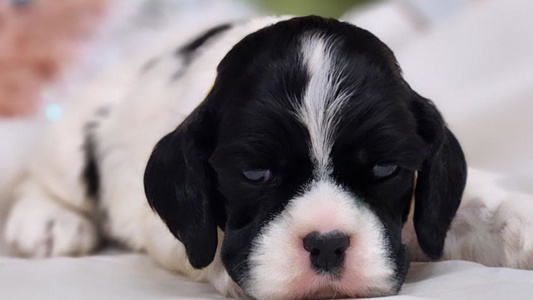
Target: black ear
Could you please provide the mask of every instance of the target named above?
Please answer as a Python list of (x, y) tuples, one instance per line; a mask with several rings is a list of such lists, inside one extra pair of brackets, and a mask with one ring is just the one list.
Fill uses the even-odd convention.
[(172, 132), (167, 135), (158, 142), (148, 162), (144, 176), (144, 183), (145, 191), (149, 204), (161, 217), (175, 237), (179, 239), (184, 245), (190, 262), (192, 266), (199, 269), (207, 266), (213, 261), (217, 246), (217, 223), (215, 215), (215, 210), (218, 194), (214, 185), (214, 172), (208, 163), (209, 157), (213, 151), (215, 140), (212, 121), (207, 114), (206, 106), (202, 104)]
[(413, 92), (412, 110), (417, 120), (418, 133), (426, 142), (429, 148), (429, 155), (424, 162), (421, 170), (419, 170), (415, 194), (415, 204), (414, 225), (419, 244), (424, 252), (432, 259), (439, 259), (442, 255), (446, 235), (452, 220), (459, 206), (462, 196), (466, 181), (467, 173), (466, 161), (463, 152), (459, 143), (451, 131), (447, 128), (441, 115), (432, 102)]

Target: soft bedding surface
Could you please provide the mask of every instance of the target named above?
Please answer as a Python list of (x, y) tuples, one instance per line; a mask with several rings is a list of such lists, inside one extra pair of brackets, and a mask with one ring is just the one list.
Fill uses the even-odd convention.
[[(46, 260), (32, 261), (13, 259), (0, 259), (0, 299), (108, 299), (219, 299), (223, 298), (210, 285), (191, 281), (181, 276), (167, 272), (155, 266), (148, 256), (129, 254), (127, 255), (97, 256), (82, 258), (58, 258)], [(414, 263), (399, 296), (382, 298), (385, 299), (437, 299), (472, 300), (531, 299), (533, 294), (533, 272), (500, 268), (488, 268), (475, 263), (460, 261), (447, 261), (435, 263)]]
[[(370, 11), (363, 17), (355, 14), (351, 19), (366, 27), (391, 44), (411, 85), (423, 95), (435, 101), (444, 114), (464, 146), (470, 165), (502, 173), (502, 185), (533, 194), (533, 136), (530, 131), (533, 127), (533, 43), (533, 2), (526, 0), (486, 0), (474, 1), (475, 5), (436, 25), (429, 30), (419, 32), (407, 26), (380, 27), (379, 18), (399, 18), (394, 7), (388, 6)], [(193, 282), (179, 275), (167, 272), (154, 264), (150, 258), (140, 254), (118, 254), (114, 253), (81, 258), (58, 258), (46, 260), (29, 260), (0, 257), (0, 299), (222, 299), (208, 284)], [(533, 299), (533, 271), (486, 267), (475, 263), (459, 261), (448, 261), (433, 263), (413, 263), (405, 284), (400, 295), (386, 299)], [(0, 133), (13, 132), (8, 126), (0, 123)], [(2, 159), (14, 161), (14, 157), (2, 157)], [(20, 124), (19, 129), (34, 125)], [(7, 145), (0, 143), (0, 152)], [(0, 207), (0, 217), (6, 209)]]
[[(223, 299), (209, 284), (193, 282), (181, 276), (167, 272), (153, 264), (149, 258), (143, 255), (127, 254), (129, 255), (97, 256), (82, 258), (58, 258), (46, 260), (32, 261), (12, 259), (0, 259), (0, 291), (1, 299), (138, 299)], [(382, 298), (385, 299), (453, 299), (457, 300), (524, 299), (531, 299), (533, 292), (533, 272), (498, 268), (488, 268), (478, 264), (462, 261), (446, 261), (435, 263), (414, 263), (399, 296)]]

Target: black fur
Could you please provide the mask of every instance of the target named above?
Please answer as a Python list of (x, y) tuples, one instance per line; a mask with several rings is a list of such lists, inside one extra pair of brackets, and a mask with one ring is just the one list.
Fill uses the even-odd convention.
[(425, 139), (429, 146), (430, 154), (419, 171), (415, 199), (416, 199), (414, 221), (415, 228), (420, 246), (430, 258), (435, 259), (441, 258), (446, 234), (458, 208), (466, 182), (467, 172), (467, 167), (465, 158), (459, 143), (451, 131), (446, 127), (442, 117), (432, 102), (413, 92), (414, 96), (412, 107), (418, 122), (418, 132)]
[(99, 167), (98, 168), (97, 145), (97, 138), (96, 133), (100, 125), (101, 121), (109, 116), (112, 110), (110, 106), (101, 106), (94, 111), (92, 119), (85, 124), (84, 128), (84, 139), (83, 148), (85, 165), (82, 172), (82, 179), (85, 183), (86, 187), (86, 195), (91, 199), (98, 200), (101, 181)]
[(160, 58), (161, 57), (155, 57), (144, 63), (141, 67), (141, 74), (145, 73), (149, 71), (159, 62)]
[(217, 245), (217, 213), (223, 213), (223, 209), (217, 204), (222, 200), (216, 189), (212, 168), (208, 164), (208, 159), (215, 145), (210, 132), (213, 128), (210, 118), (205, 116), (206, 105), (201, 105), (181, 124), (177, 130), (167, 135), (157, 144), (148, 164), (145, 174), (145, 189), (147, 197), (152, 208), (157, 211), (173, 233), (185, 246), (191, 265), (196, 268), (202, 268), (206, 266), (213, 260)]
[(233, 24), (228, 23), (222, 24), (210, 29), (192, 41), (188, 44), (182, 47), (177, 51), (176, 55), (181, 56), (188, 56), (188, 60), (192, 59), (192, 55), (194, 54), (196, 50), (206, 43), (209, 40), (215, 36), (231, 28)]
[[(393, 54), (386, 46), (370, 33), (347, 23), (316, 17), (304, 17), (281, 22), (251, 34), (235, 45), (218, 66), (218, 75), (214, 87), (205, 100), (178, 128), (160, 141), (149, 160), (144, 179), (146, 194), (151, 205), (161, 216), (175, 236), (184, 243), (192, 265), (197, 268), (205, 267), (213, 260), (217, 243), (216, 227), (225, 230), (225, 235), (221, 253), (223, 263), (230, 276), (241, 286), (245, 287), (251, 266), (248, 260), (253, 241), (265, 225), (284, 209), (289, 200), (298, 195), (313, 179), (313, 162), (310, 157), (310, 134), (295, 116), (295, 109), (301, 101), (309, 80), (309, 74), (302, 61), (300, 43), (302, 36), (313, 32), (325, 37), (335, 45), (335, 68), (345, 70), (345, 76), (340, 89), (356, 91), (341, 112), (332, 150), (333, 179), (356, 197), (364, 200), (385, 226), (390, 259), (396, 264), (394, 279), (398, 290), (404, 281), (408, 268), (408, 254), (401, 242), (401, 230), (410, 207), (414, 186), (414, 173), (418, 170), (418, 185), (416, 190), (415, 225), (422, 249), (432, 258), (441, 256), (445, 234), (458, 207), (466, 177), (465, 161), (459, 145), (430, 101), (420, 97), (404, 82)], [(252, 169), (270, 169), (275, 175), (273, 180), (261, 185), (246, 180), (241, 171)], [(394, 175), (384, 179), (372, 177), (371, 169), (376, 164), (396, 164), (398, 168)]]
[(86, 193), (89, 198), (97, 200), (98, 196), (100, 183), (100, 178), (96, 158), (96, 146), (93, 134), (93, 131), (97, 124), (96, 122), (90, 122), (86, 124), (85, 129), (85, 139), (83, 147), (85, 158), (85, 166), (83, 170), (82, 177), (85, 183), (86, 187)]
[(175, 53), (176, 57), (183, 60), (183, 67), (171, 77), (173, 81), (181, 77), (196, 55), (198, 49), (204, 45), (210, 40), (231, 28), (233, 24), (227, 23), (228, 24), (223, 24), (210, 29), (189, 43), (184, 46), (179, 48)]

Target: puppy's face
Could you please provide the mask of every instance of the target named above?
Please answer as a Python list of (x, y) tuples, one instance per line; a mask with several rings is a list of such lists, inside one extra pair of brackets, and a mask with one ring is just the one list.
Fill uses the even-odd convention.
[[(219, 65), (217, 81), (209, 96), (176, 130), (161, 140), (149, 161), (145, 177), (146, 193), (151, 204), (186, 248), (191, 264), (198, 268), (207, 266), (213, 259), (217, 245), (217, 227), (226, 232), (220, 255), (230, 277), (248, 294), (259, 299), (293, 299), (344, 296), (348, 297), (396, 294), (403, 282), (408, 268), (407, 252), (401, 241), (401, 230), (415, 195), (415, 226), (421, 247), (432, 258), (441, 256), (445, 234), (459, 203), (465, 180), (465, 162), (459, 145), (432, 104), (412, 91), (403, 80), (390, 50), (371, 34), (349, 24), (309, 16), (281, 22), (250, 35), (234, 47)], [(419, 181), (415, 190), (415, 171)]]

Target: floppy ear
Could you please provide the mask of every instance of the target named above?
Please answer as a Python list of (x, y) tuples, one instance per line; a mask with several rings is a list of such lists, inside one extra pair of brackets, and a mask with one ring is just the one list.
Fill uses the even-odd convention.
[(144, 176), (144, 185), (147, 198), (150, 205), (161, 217), (175, 237), (179, 239), (184, 245), (191, 265), (197, 269), (205, 267), (213, 261), (217, 246), (217, 225), (216, 214), (221, 214), (217, 203), (219, 197), (214, 184), (215, 173), (207, 161), (213, 150), (216, 139), (212, 124), (213, 120), (208, 117), (206, 107), (204, 102), (172, 132), (161, 139), (155, 147), (147, 165)]
[(452, 220), (459, 206), (466, 181), (467, 171), (465, 158), (459, 143), (451, 131), (447, 128), (441, 115), (432, 102), (413, 92), (412, 110), (417, 120), (418, 133), (426, 142), (429, 148), (429, 154), (418, 174), (418, 179), (415, 194), (415, 204), (414, 225), (419, 244), (424, 252), (432, 259), (439, 259), (442, 255), (446, 235)]

